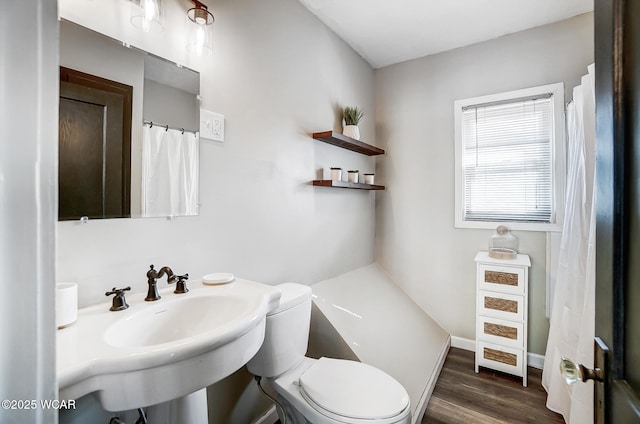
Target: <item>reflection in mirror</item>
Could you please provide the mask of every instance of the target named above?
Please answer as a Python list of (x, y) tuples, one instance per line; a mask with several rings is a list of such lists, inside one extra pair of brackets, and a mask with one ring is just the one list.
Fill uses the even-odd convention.
[(133, 87), (89, 74), (60, 66), (59, 137), (59, 220), (77, 220), (84, 216), (95, 218), (112, 218), (130, 216), (130, 176), (131, 116)]
[(60, 205), (59, 220), (74, 220), (84, 216), (96, 218), (171, 216), (198, 215), (198, 181), (199, 73), (135, 48), (129, 48), (110, 38), (70, 22), (60, 21), (61, 102), (60, 107), (60, 167), (59, 171)]

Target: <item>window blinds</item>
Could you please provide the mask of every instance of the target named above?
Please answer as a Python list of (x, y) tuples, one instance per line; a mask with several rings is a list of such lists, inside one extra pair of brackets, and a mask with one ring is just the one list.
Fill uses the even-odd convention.
[(553, 135), (553, 108), (552, 95), (541, 98), (512, 100), (508, 102), (468, 106), (462, 110), (462, 126), (464, 198), (464, 219), (472, 221), (507, 221), (548, 223), (552, 221), (553, 177), (552, 151)]

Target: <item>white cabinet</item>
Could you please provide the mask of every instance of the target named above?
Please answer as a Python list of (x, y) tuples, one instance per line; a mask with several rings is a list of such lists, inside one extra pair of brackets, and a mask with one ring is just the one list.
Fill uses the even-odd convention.
[(480, 366), (523, 377), (523, 386), (527, 386), (527, 335), (528, 271), (531, 264), (529, 256), (518, 254), (516, 259), (508, 260), (490, 258), (487, 252), (480, 252), (476, 255), (477, 271), (476, 284), (477, 288), (475, 373), (479, 371)]

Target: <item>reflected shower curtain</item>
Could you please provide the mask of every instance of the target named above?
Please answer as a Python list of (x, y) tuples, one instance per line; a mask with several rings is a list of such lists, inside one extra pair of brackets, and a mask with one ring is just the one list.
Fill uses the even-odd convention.
[(198, 215), (198, 134), (170, 129), (164, 127), (144, 125), (143, 130), (142, 157), (142, 179), (141, 208), (143, 217), (168, 217), (188, 215)]
[(595, 133), (594, 65), (590, 65), (580, 86), (574, 88), (572, 101), (567, 108), (568, 152), (568, 164), (565, 212), (553, 305), (542, 379), (542, 383), (548, 394), (546, 407), (563, 415), (566, 422), (572, 424), (587, 424), (593, 422), (593, 381), (568, 386), (559, 370), (560, 358), (564, 356), (591, 368), (593, 367), (593, 342), (595, 331), (595, 209), (594, 205)]

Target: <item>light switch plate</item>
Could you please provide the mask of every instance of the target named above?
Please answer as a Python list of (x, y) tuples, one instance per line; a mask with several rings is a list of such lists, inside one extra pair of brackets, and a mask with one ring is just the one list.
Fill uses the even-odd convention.
[(200, 111), (200, 138), (223, 142), (224, 140), (224, 115), (223, 115), (202, 109)]

